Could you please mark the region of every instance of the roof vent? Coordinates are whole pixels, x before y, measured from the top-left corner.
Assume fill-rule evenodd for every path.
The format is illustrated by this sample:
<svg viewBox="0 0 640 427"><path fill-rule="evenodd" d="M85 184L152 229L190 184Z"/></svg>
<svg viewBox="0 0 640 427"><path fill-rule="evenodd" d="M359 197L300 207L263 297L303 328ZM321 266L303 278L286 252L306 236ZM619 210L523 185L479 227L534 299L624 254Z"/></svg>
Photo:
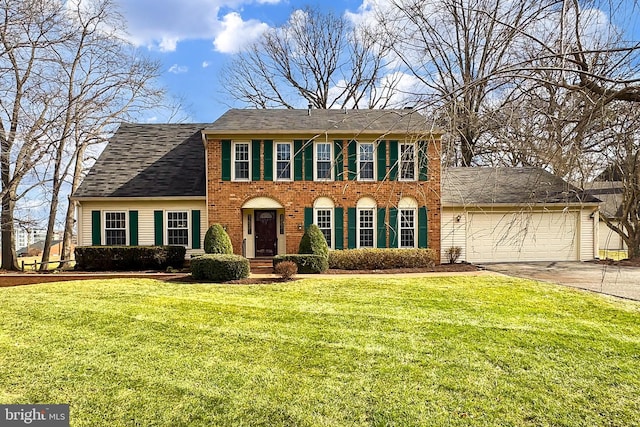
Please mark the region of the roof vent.
<svg viewBox="0 0 640 427"><path fill-rule="evenodd" d="M313 107L311 103L309 103L308 106L308 116L312 115L311 114L312 107Z"/></svg>

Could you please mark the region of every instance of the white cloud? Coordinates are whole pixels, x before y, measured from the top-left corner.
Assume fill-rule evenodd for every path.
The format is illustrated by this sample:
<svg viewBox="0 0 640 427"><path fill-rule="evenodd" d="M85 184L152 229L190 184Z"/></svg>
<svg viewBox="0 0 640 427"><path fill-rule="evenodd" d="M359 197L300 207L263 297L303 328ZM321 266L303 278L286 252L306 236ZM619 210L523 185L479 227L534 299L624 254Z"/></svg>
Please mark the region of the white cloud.
<svg viewBox="0 0 640 427"><path fill-rule="evenodd" d="M211 64L207 61L203 61L202 64L202 68L208 68L210 65Z"/></svg>
<svg viewBox="0 0 640 427"><path fill-rule="evenodd" d="M283 0L122 0L117 0L128 25L128 39L138 46L145 46L150 49L166 52L176 51L179 42L187 40L215 40L215 45L218 50L225 53L235 52L267 28L267 24L252 19L244 21L238 12L231 12L220 18L220 10L243 10L243 6L252 4L275 5ZM87 0L67 0L81 2Z"/></svg>
<svg viewBox="0 0 640 427"><path fill-rule="evenodd" d="M179 66L178 64L174 64L169 68L168 72L175 74L180 74L187 73L188 71L188 67L184 66Z"/></svg>
<svg viewBox="0 0 640 427"><path fill-rule="evenodd" d="M235 12L231 12L224 16L222 23L222 30L217 36L214 41L214 45L217 51L224 53L235 53L241 50L250 43L259 37L268 27L268 25L257 20L252 20L244 21L239 14Z"/></svg>

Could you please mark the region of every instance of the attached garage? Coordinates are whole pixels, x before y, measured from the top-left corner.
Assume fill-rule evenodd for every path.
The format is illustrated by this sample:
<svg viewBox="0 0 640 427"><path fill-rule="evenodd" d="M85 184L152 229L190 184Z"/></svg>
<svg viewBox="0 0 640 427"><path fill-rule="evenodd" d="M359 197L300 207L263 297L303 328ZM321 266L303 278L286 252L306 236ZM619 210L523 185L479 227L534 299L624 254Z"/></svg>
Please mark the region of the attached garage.
<svg viewBox="0 0 640 427"><path fill-rule="evenodd" d="M589 260L597 257L598 223L598 201L592 197L582 195L580 191L559 178L545 171L535 168L452 168L443 172L442 235L441 245L443 263L448 261L447 251L452 247L460 247L462 251L460 260L475 263L531 261L572 261Z"/></svg>

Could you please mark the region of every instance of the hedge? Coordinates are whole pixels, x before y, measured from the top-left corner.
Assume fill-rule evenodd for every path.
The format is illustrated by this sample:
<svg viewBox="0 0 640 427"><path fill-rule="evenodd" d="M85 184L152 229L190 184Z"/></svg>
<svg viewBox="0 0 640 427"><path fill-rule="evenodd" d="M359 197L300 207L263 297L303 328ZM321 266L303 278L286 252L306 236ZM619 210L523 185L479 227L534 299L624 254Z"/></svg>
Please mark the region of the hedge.
<svg viewBox="0 0 640 427"><path fill-rule="evenodd" d="M191 260L191 271L193 278L200 280L205 280L217 282L223 282L245 278L249 276L250 270L249 260L239 255L229 254L205 254Z"/></svg>
<svg viewBox="0 0 640 427"><path fill-rule="evenodd" d="M185 246L80 246L75 248L75 269L86 271L131 271L154 270L165 270L169 267L176 268L183 268L186 250Z"/></svg>
<svg viewBox="0 0 640 427"><path fill-rule="evenodd" d="M379 270L399 268L429 268L434 266L437 258L435 251L431 249L350 249L348 250L338 250L329 252L329 267L333 269L352 270Z"/></svg>
<svg viewBox="0 0 640 427"><path fill-rule="evenodd" d="M329 266L328 265L327 257L321 255L307 254L289 254L285 255L278 255L273 258L274 269L278 263L285 261L289 261L293 262L297 265L299 274L313 274L322 273L328 270Z"/></svg>

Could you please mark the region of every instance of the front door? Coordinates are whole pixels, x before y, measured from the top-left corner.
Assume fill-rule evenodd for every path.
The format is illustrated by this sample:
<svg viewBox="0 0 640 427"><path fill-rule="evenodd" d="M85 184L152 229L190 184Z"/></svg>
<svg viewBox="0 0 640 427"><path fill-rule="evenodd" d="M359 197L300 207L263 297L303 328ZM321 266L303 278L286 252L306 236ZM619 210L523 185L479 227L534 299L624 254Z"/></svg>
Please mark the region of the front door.
<svg viewBox="0 0 640 427"><path fill-rule="evenodd" d="M276 217L276 210L255 210L254 214L255 218L255 257L271 257L277 254L277 240Z"/></svg>

